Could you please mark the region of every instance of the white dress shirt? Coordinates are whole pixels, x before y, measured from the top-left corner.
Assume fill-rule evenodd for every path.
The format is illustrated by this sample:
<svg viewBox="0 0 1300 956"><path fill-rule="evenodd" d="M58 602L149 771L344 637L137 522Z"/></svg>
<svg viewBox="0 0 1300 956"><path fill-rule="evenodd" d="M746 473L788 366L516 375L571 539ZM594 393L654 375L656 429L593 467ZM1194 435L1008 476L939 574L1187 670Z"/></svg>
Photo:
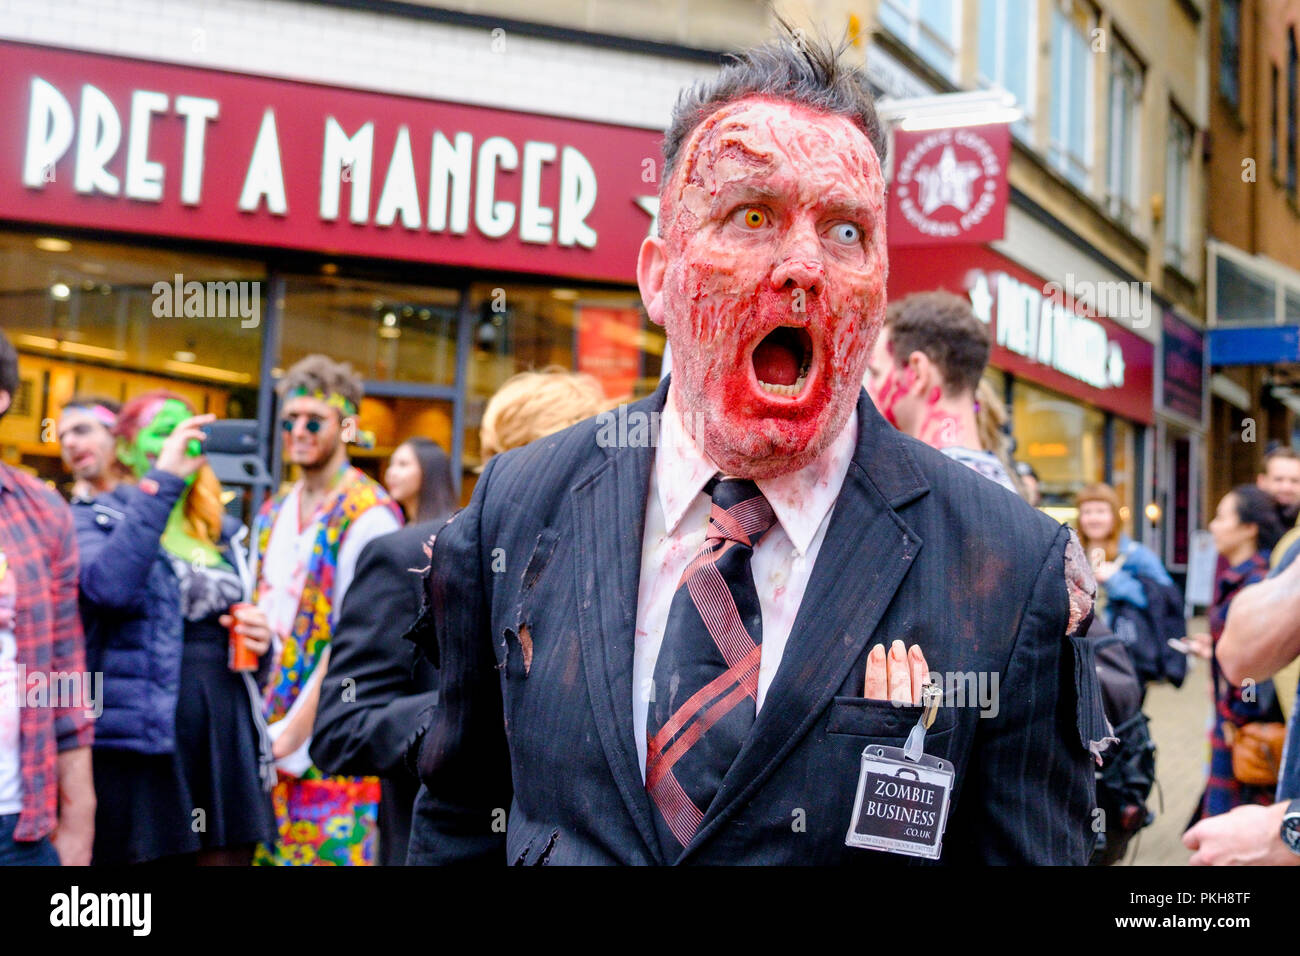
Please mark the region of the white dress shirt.
<svg viewBox="0 0 1300 956"><path fill-rule="evenodd" d="M704 544L712 499L702 491L708 480L720 471L686 431L675 398L675 388L670 385L661 421L645 516L633 662L633 728L643 779L646 756L646 723L650 690L670 606L685 567ZM778 518L753 551L751 567L759 599L762 619L761 660L755 709L761 709L768 688L775 676L857 443L858 427L856 409L823 455L799 471L756 482Z"/></svg>

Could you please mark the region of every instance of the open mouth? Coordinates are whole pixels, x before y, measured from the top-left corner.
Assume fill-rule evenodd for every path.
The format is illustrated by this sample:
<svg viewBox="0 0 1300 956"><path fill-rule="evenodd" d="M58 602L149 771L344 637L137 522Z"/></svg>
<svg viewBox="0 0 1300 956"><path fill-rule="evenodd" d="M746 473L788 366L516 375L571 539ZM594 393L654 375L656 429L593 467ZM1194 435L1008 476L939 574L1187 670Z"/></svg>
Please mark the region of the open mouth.
<svg viewBox="0 0 1300 956"><path fill-rule="evenodd" d="M794 397L800 394L806 384L812 364L813 354L812 340L804 328L791 326L782 326L773 330L756 345L752 354L755 376L760 387L765 393L786 397Z"/></svg>

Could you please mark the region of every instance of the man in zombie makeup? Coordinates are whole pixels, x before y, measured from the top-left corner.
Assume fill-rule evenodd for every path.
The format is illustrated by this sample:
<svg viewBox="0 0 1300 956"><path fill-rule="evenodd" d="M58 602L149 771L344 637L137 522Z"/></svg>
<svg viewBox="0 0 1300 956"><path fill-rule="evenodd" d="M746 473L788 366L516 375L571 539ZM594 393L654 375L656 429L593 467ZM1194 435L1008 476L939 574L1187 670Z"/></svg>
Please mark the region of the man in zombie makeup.
<svg viewBox="0 0 1300 956"><path fill-rule="evenodd" d="M625 409L627 420L659 422L652 441L611 442L595 418L491 460L468 506L435 536L424 613L411 633L440 668L440 703L419 750L422 780L409 862L595 863L900 864L923 854L918 835L900 832L899 853L847 844L864 827L868 746L950 765L949 793L891 783L880 813L936 836L930 811L947 805L939 863L1086 863L1090 850L1095 742L1106 735L1086 643L1073 635L1092 611L1086 570L1067 588L1067 529L885 422L860 386L865 364L885 314L884 139L863 77L825 48L790 38L746 53L680 98L665 140L658 234L644 240L636 273L647 314L666 329L675 368L653 395ZM978 703L955 690L954 674L993 691ZM949 690L937 708L927 677Z"/></svg>
<svg viewBox="0 0 1300 956"><path fill-rule="evenodd" d="M977 418L976 392L992 349L988 331L961 297L942 291L915 293L889 305L885 325L875 340L865 383L876 407L889 423L1017 494L1018 492L1005 466L995 453L981 448Z"/></svg>

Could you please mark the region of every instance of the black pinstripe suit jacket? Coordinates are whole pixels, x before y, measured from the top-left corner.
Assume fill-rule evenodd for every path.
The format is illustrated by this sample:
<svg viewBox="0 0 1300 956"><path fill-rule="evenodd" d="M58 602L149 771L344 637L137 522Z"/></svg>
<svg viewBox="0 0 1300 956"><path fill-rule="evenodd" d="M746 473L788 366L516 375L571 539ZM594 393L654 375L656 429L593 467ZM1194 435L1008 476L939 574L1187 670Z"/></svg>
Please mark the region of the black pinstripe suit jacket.
<svg viewBox="0 0 1300 956"><path fill-rule="evenodd" d="M996 708L942 706L925 748L953 762L957 779L940 863L1086 863L1095 790L1091 760L1079 737L1063 558L1068 531L1003 488L890 427L861 392L858 444L780 665L752 731L689 847L675 860L665 859L655 834L636 756L632 724L632 664L644 517L654 448L602 446L595 418L490 461L469 505L439 531L426 587L426 614L416 636L440 667L440 703L420 753L422 787L412 835L410 862L796 864L901 865L919 861L845 846L862 749L869 741L901 746L920 709L861 698L865 659L873 644L899 639L920 644L933 671L980 675L997 691ZM628 409L628 416L662 411L667 385Z"/></svg>

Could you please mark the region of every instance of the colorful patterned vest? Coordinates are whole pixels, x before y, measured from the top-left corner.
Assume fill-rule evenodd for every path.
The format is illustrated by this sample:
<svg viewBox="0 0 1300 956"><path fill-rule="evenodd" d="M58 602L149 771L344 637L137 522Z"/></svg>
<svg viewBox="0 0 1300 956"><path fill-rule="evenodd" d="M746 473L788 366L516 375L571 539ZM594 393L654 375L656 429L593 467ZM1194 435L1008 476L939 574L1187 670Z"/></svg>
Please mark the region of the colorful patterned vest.
<svg viewBox="0 0 1300 956"><path fill-rule="evenodd" d="M378 777L325 776L313 766L300 779L281 775L272 795L279 836L274 846L259 845L254 863L266 865L373 865L378 858L377 833L380 786ZM372 507L388 507L401 522L401 512L381 485L349 465L326 511L317 519L317 530L292 631L286 636L278 668L271 673L265 699L265 718L272 723L284 718L311 677L332 637L332 596L340 546L352 522ZM254 522L260 568L287 494L282 494L264 504ZM260 596L262 581L259 569L257 590Z"/></svg>

